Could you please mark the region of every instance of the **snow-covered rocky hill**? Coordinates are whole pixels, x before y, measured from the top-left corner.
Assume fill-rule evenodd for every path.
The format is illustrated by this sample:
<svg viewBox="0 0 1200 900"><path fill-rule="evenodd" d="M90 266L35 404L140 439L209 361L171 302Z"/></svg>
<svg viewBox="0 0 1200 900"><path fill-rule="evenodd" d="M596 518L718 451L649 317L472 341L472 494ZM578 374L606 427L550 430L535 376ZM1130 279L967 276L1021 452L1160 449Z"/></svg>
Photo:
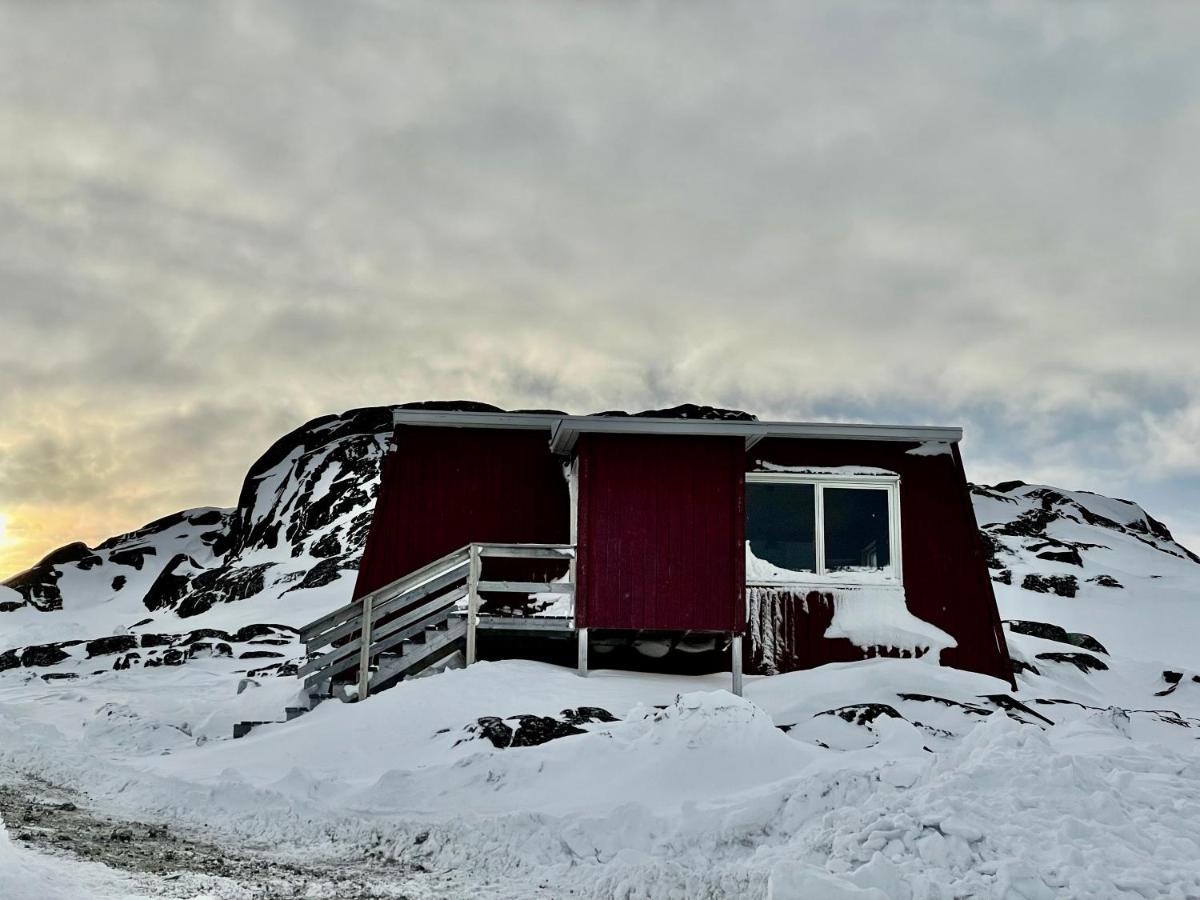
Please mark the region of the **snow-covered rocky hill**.
<svg viewBox="0 0 1200 900"><path fill-rule="evenodd" d="M391 432L391 407L373 407L317 418L276 441L247 471L235 509L203 508L181 511L91 547L78 542L56 549L31 569L0 583L0 669L84 662L83 668L175 665L199 654L292 653L249 646L249 641L285 643L293 628L348 600L370 523L382 458ZM1089 493L1012 482L973 488L976 513L1006 618L1047 615L1083 629L1125 628L1127 610L1149 592L1161 610L1194 603L1200 558L1174 541L1168 529L1134 503ZM1189 635L1178 633L1163 646L1156 636L1145 652L1184 657L1194 649ZM460 401L409 406L495 409L484 404Z"/></svg>
<svg viewBox="0 0 1200 900"><path fill-rule="evenodd" d="M262 726L240 741L230 740L235 721L278 721L297 682L289 676L302 651L292 628L349 598L390 427L390 409L379 407L318 419L278 441L249 471L236 508L188 510L91 548L70 544L0 588L0 897L6 872L44 870L51 850L77 841L86 816L102 824L104 838L79 853L151 878L108 834L117 816L151 860L200 838L232 857L263 847L237 871L178 863L183 875L139 887L153 896L285 897L301 877L315 896L627 897L918 898L1200 897L1200 560L1138 505L1093 494L1015 482L972 489L1019 686L914 660L880 659L747 680L745 701L723 693L729 679L596 671L589 678L533 661L486 663L406 683L361 705L326 703L296 721Z"/></svg>

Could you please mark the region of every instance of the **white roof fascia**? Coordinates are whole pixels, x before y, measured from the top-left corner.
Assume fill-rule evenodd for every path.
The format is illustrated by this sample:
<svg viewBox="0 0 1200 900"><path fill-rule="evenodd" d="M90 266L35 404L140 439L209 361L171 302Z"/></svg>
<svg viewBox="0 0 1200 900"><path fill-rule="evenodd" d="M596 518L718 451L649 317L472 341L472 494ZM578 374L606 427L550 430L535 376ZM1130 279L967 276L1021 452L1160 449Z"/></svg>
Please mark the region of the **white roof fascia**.
<svg viewBox="0 0 1200 900"><path fill-rule="evenodd" d="M580 433L651 434L705 436L739 436L744 438L747 450L765 438L779 438L958 443L962 437L962 428L941 426L907 426L841 423L765 422L750 420L722 420L659 418L634 416L567 416L544 413L475 412L401 409L393 412L394 425L446 427L520 429L542 429L550 431L550 446L555 453L571 453Z"/></svg>
<svg viewBox="0 0 1200 900"><path fill-rule="evenodd" d="M406 425L446 427L520 429L553 429L562 416L542 413L474 412L425 410L401 410L394 410L393 421L394 426Z"/></svg>
<svg viewBox="0 0 1200 900"><path fill-rule="evenodd" d="M551 447L555 453L570 453L580 433L664 434L702 436L743 436L748 450L764 438L792 438L955 443L961 440L962 428L938 426L905 426L835 423L766 422L741 420L666 419L643 417L572 417L562 417L552 434Z"/></svg>

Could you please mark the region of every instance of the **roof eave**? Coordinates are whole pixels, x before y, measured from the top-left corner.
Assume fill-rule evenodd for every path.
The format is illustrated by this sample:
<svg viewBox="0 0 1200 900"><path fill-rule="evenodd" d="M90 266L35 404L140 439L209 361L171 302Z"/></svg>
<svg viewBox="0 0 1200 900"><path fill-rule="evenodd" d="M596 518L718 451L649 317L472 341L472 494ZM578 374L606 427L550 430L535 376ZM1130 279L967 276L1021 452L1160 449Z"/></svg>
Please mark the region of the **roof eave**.
<svg viewBox="0 0 1200 900"><path fill-rule="evenodd" d="M750 420L679 419L631 416L565 416L543 413L470 412L423 410L395 410L393 420L395 425L548 430L552 452L569 455L581 434L589 433L743 437L747 450L765 438L958 443L962 437L962 428L945 426L905 426L847 423L766 422Z"/></svg>

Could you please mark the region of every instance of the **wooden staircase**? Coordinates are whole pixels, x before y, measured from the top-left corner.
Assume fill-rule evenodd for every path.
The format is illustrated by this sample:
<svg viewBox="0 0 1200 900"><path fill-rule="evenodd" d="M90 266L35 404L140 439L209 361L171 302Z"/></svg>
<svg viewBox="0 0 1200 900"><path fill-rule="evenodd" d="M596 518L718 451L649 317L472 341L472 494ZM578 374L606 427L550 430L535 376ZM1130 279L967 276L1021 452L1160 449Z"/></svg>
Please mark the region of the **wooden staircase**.
<svg viewBox="0 0 1200 900"><path fill-rule="evenodd" d="M370 693L386 689L461 650L469 666L475 661L476 629L480 622L479 601L480 592L541 593L574 594L574 549L573 545L471 543L304 626L299 632L309 657L297 674L302 680L306 705L288 712L291 717L334 695L344 701L366 700ZM482 579L482 560L488 557L537 560L563 560L570 564L566 582L488 581ZM344 675L356 669L357 682L349 682Z"/></svg>

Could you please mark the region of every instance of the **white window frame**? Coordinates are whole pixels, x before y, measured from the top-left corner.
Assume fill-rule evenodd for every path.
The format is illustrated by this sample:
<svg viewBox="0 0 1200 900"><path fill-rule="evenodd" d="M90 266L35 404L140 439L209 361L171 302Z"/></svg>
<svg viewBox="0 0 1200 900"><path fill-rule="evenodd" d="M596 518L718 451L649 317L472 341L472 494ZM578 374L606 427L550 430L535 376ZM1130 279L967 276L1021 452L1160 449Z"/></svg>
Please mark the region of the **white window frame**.
<svg viewBox="0 0 1200 900"><path fill-rule="evenodd" d="M791 484L809 484L814 486L816 573L795 572L796 578L787 580L747 580L748 585L890 585L899 587L903 586L903 565L900 500L900 477L896 475L830 475L782 473L746 473L746 483ZM824 488L873 489L885 489L888 495L889 567L868 575L857 573L852 577L826 572L824 516Z"/></svg>

